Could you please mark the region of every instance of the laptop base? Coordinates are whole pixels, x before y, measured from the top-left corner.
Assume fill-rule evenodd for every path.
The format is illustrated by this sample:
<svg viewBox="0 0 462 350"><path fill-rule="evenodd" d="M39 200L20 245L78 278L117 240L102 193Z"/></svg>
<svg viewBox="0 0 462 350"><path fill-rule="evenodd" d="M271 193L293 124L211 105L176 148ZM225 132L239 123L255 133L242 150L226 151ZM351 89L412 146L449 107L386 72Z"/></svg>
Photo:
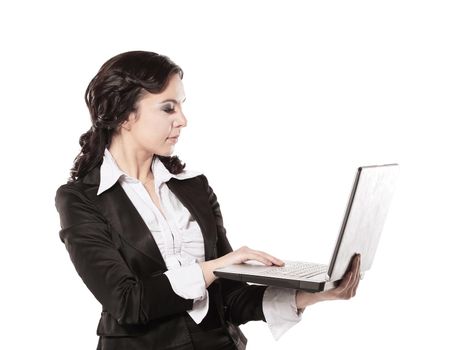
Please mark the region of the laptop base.
<svg viewBox="0 0 462 350"><path fill-rule="evenodd" d="M316 275L309 278L303 279L277 278L265 276L250 275L239 273L228 273L223 271L215 270L214 274L218 277L239 281L244 282L256 283L259 284L287 288L296 289L314 293L333 289L340 284L341 280L335 281L325 281L325 274Z"/></svg>

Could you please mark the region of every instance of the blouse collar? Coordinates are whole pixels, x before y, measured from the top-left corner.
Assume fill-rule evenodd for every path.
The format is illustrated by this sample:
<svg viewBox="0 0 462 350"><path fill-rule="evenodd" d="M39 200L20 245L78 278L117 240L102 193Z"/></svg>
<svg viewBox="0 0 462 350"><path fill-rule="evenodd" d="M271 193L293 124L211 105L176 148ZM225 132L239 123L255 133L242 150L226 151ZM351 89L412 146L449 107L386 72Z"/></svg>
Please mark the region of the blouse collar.
<svg viewBox="0 0 462 350"><path fill-rule="evenodd" d="M105 149L102 164L100 168L100 183L97 194L98 195L111 187L122 177L122 181L129 183L141 183L141 181L130 176L120 169L107 147ZM196 171L186 170L179 174L171 174L169 171L158 157L154 157L151 166L152 173L154 174L155 186L158 189L162 183L168 182L171 178L175 178L181 180L187 179L201 175L202 173Z"/></svg>

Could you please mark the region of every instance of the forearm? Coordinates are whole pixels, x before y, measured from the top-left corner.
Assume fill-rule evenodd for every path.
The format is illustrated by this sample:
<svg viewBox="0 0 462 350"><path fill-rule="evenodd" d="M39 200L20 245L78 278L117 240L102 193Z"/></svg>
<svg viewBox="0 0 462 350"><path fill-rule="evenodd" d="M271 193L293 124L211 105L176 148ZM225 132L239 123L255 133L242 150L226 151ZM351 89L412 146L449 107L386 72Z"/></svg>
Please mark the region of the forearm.
<svg viewBox="0 0 462 350"><path fill-rule="evenodd" d="M322 301L327 300L324 294L320 293L310 293L298 290L296 294L296 305L298 309L303 309L308 306ZM221 258L220 258L200 263L206 284L207 288L217 277L213 273L214 270L222 266Z"/></svg>
<svg viewBox="0 0 462 350"><path fill-rule="evenodd" d="M297 289L296 298L296 305L298 309L303 309L308 306L316 303L322 301L327 300L322 293L309 293L304 291L298 290Z"/></svg>
<svg viewBox="0 0 462 350"><path fill-rule="evenodd" d="M222 266L222 258L206 261L199 263L200 267L201 267L205 282L206 286L206 288L216 280L218 278L214 275L213 271L218 268L224 266L223 264Z"/></svg>

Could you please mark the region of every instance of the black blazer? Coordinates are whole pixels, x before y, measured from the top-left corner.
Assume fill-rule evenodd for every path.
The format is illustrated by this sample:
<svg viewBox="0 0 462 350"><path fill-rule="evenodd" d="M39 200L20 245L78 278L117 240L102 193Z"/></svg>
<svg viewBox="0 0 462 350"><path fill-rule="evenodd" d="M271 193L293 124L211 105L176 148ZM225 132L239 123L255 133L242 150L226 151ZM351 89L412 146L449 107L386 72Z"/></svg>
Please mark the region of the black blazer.
<svg viewBox="0 0 462 350"><path fill-rule="evenodd" d="M80 277L103 307L96 333L101 336L98 345L98 349L141 348L165 349L177 346L186 349L192 349L190 334L186 323L192 320L186 311L192 308L193 300L180 297L173 290L165 273L166 265L149 229L119 183L97 196L100 179L100 164L80 180L62 185L56 191L55 204L59 213L61 228L59 234ZM265 320L262 309L262 298L266 287L217 278L208 288L209 296L209 310L205 318L197 327L204 330L222 327L230 334L238 349L245 349L247 339L237 326L251 320ZM166 184L189 211L200 227L204 238L205 260L214 259L233 251L227 239L219 204L217 199L204 174L193 178L182 180L172 178Z"/></svg>

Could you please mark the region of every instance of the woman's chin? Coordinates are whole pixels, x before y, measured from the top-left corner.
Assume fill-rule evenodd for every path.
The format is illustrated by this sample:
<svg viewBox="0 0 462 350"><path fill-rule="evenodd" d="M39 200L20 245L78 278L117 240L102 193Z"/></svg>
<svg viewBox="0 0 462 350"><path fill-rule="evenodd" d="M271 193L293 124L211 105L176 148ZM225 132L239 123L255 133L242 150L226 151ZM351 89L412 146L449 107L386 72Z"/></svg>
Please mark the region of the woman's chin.
<svg viewBox="0 0 462 350"><path fill-rule="evenodd" d="M161 156L168 157L172 156L172 155L174 152L174 147L171 147L171 148L161 151L163 152L156 153Z"/></svg>

